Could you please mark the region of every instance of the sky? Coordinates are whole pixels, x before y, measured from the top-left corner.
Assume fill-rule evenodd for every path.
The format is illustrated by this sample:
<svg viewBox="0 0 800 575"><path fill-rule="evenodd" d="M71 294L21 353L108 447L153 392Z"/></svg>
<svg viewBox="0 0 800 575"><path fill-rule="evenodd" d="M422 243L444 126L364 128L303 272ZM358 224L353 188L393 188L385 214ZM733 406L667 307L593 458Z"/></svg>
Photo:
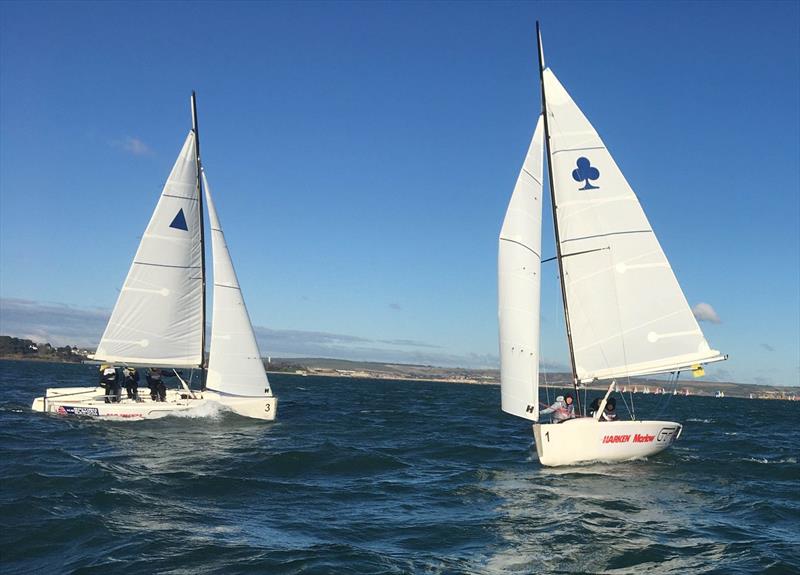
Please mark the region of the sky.
<svg viewBox="0 0 800 575"><path fill-rule="evenodd" d="M730 360L707 368L710 379L798 386L800 373L800 6L797 2L408 2L0 3L0 332L55 344L96 345L163 184L190 126L189 94L197 89L203 160L263 355L316 356L474 367L497 367L497 235L540 109L534 26L541 20L546 60L598 131L637 194L712 347L729 354ZM568 358L556 269L552 262L543 268L541 361L550 369L566 369ZM554 256L552 224L545 215L543 257Z"/></svg>

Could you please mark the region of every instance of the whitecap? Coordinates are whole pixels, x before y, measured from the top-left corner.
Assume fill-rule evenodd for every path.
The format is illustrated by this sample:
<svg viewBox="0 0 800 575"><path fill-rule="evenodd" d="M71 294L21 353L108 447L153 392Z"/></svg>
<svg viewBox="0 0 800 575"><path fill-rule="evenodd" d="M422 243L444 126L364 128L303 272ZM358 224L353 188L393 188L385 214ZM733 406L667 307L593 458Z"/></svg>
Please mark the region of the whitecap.
<svg viewBox="0 0 800 575"><path fill-rule="evenodd" d="M797 463L797 459L794 457L785 458L774 460L770 460L766 458L748 458L743 460L747 461L765 464L777 463L778 464L784 464L788 463L793 464Z"/></svg>
<svg viewBox="0 0 800 575"><path fill-rule="evenodd" d="M196 407L185 410L178 411L170 414L171 417L190 418L204 418L219 419L224 411L229 411L227 407L219 403L211 401L206 401Z"/></svg>

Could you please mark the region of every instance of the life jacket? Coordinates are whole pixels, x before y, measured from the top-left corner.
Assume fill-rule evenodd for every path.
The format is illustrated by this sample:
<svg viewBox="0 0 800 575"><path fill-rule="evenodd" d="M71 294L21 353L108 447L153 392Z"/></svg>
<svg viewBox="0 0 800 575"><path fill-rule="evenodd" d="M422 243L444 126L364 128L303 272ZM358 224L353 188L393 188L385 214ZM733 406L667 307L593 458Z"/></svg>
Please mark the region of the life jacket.
<svg viewBox="0 0 800 575"><path fill-rule="evenodd" d="M615 410L613 411L604 410L603 414L601 415L600 419L606 421L614 421L617 419L617 415Z"/></svg>
<svg viewBox="0 0 800 575"><path fill-rule="evenodd" d="M553 415L553 419L556 421L562 421L568 419L574 418L574 404L566 404L566 402L561 402L559 406L554 410Z"/></svg>

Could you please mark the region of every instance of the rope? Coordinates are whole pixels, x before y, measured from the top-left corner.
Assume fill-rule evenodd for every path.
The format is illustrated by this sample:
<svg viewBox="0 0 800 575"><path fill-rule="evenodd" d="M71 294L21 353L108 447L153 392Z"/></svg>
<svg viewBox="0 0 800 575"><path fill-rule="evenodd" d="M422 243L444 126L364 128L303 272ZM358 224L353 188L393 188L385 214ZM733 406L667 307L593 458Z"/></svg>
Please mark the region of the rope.
<svg viewBox="0 0 800 575"><path fill-rule="evenodd" d="M674 376L674 380L671 385L672 389L667 393L668 397L666 399L663 403L660 410L657 415L659 419L669 406L674 392L677 388L680 371L670 373L670 378ZM664 391L667 391L666 387Z"/></svg>
<svg viewBox="0 0 800 575"><path fill-rule="evenodd" d="M621 321L621 309L619 303L616 275L613 271L615 269L613 253L609 245L609 257L611 261L612 276L614 284L614 293L617 310L617 315L619 322L620 334L624 364L626 368L626 386L629 390L630 398L630 408L628 408L627 402L624 401L624 394L620 393L632 420L636 421L633 393L631 389L631 379L627 368L628 364L627 357L627 352L625 344L625 336Z"/></svg>

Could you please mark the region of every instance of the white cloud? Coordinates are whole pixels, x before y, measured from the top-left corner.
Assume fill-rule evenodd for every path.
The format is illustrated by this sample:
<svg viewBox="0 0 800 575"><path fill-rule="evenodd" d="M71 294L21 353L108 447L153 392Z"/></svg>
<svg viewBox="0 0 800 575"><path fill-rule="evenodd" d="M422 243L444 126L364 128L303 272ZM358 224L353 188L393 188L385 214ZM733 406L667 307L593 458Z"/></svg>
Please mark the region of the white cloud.
<svg viewBox="0 0 800 575"><path fill-rule="evenodd" d="M125 151L134 156L140 156L151 155L153 152L151 148L139 138L128 136L123 139L124 140L112 142L112 145Z"/></svg>
<svg viewBox="0 0 800 575"><path fill-rule="evenodd" d="M698 321L707 321L713 323L722 323L717 313L711 305L707 303L702 302L695 305L692 309L693 314Z"/></svg>

